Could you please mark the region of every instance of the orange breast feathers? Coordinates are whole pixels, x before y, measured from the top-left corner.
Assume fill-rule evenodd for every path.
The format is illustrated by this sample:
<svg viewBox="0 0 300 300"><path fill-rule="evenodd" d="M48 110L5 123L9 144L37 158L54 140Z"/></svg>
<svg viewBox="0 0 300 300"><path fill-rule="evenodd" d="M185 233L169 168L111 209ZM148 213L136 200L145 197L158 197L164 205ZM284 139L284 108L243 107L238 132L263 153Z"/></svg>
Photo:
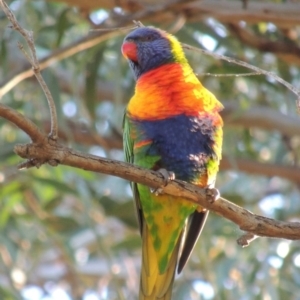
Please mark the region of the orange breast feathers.
<svg viewBox="0 0 300 300"><path fill-rule="evenodd" d="M133 116L143 120L158 120L182 114L190 116L198 116L202 114L209 114L220 111L223 107L211 92L204 88L189 66L176 63L170 63L162 66L148 72L141 76L137 81L135 93L128 105L128 112ZM220 118L216 118L216 122L219 123ZM213 124L217 126L222 124Z"/></svg>

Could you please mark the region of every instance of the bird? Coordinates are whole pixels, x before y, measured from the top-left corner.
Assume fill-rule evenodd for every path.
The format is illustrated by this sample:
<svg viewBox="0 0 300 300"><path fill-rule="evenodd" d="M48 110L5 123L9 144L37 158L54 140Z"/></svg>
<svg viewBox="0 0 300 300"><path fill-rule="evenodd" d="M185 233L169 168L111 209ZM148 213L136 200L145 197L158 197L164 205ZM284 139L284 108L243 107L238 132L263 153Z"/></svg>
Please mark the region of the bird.
<svg viewBox="0 0 300 300"><path fill-rule="evenodd" d="M156 171L161 172L167 180L178 179L206 189L208 196L216 196L214 187L221 157L223 134L222 128L223 122L219 113L223 107L213 94L202 85L190 65L184 53L182 45L175 36L159 28L142 26L135 29L126 35L121 48L121 52L128 62L136 82L134 94L129 101L125 111L123 125L123 145L126 161L135 165ZM188 260L202 230L208 215L208 210L184 198L179 197L152 190L146 185L131 183L139 228L142 240L142 252L139 300L171 300L175 272L180 273Z"/></svg>

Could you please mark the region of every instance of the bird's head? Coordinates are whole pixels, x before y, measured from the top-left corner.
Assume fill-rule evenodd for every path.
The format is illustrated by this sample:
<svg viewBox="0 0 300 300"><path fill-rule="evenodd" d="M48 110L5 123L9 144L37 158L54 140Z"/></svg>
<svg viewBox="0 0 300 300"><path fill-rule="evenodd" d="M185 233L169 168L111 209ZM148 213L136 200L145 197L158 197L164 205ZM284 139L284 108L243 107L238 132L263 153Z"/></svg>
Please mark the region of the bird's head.
<svg viewBox="0 0 300 300"><path fill-rule="evenodd" d="M137 80L142 74L143 74L162 65L175 62L180 63L187 63L187 62L180 43L175 37L162 30L150 27L141 27L129 33L125 38L122 47L122 52L126 59L128 59L130 66Z"/></svg>

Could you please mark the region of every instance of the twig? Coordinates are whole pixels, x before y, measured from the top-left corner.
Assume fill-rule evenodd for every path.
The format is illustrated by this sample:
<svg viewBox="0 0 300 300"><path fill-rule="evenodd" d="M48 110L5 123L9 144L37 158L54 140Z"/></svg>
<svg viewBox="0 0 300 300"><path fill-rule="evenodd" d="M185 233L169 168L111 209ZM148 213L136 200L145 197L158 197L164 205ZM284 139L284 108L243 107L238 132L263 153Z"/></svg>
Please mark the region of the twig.
<svg viewBox="0 0 300 300"><path fill-rule="evenodd" d="M219 77L244 77L255 76L262 75L261 73L255 72L251 72L249 73L240 73L234 74L236 73L230 74L229 73L223 74L207 73L197 73L197 76L202 76Z"/></svg>
<svg viewBox="0 0 300 300"><path fill-rule="evenodd" d="M237 244L239 245L243 247L243 248L249 246L249 244L257 238L259 237L257 236L252 233L248 233L250 232L247 233L243 235L239 238L238 237Z"/></svg>
<svg viewBox="0 0 300 300"><path fill-rule="evenodd" d="M113 32L109 31L104 33L100 32L96 34L92 34L84 37L62 48L55 50L49 55L45 57L39 61L40 69L42 70L46 68L52 64L59 61L71 56L79 52L90 48L98 44L103 41L113 37L119 33L117 31ZM0 83L0 99L14 87L19 83L24 80L34 75L33 69L29 65L25 65L22 69L17 71L8 79Z"/></svg>
<svg viewBox="0 0 300 300"><path fill-rule="evenodd" d="M39 62L37 57L34 43L33 34L31 31L28 31L21 27L14 15L4 0L0 0L0 4L5 14L12 24L13 29L19 32L23 37L27 43L31 55L28 54L20 43L18 45L20 49L30 63L32 67L34 74L43 90L47 100L50 112L51 126L51 130L49 136L52 140L57 140L58 136L57 131L58 133L57 116L56 107L49 89L40 73L40 69Z"/></svg>
<svg viewBox="0 0 300 300"><path fill-rule="evenodd" d="M296 88L292 85L277 75L271 72L267 71L264 70L237 59L218 54L213 53L209 51L195 47L182 43L182 47L185 49L194 51L208 55L218 59L221 59L244 67L253 70L259 74L261 74L272 77L274 79L278 82L279 82L296 95L298 100L296 101L300 101L300 90Z"/></svg>
<svg viewBox="0 0 300 300"><path fill-rule="evenodd" d="M126 26L122 27L114 27L104 28L100 28L90 29L90 32L102 32L119 31L125 31L132 30L136 28L136 26Z"/></svg>
<svg viewBox="0 0 300 300"><path fill-rule="evenodd" d="M133 20L133 22L136 26L137 27L142 28L140 27L145 27L141 21L139 21Z"/></svg>

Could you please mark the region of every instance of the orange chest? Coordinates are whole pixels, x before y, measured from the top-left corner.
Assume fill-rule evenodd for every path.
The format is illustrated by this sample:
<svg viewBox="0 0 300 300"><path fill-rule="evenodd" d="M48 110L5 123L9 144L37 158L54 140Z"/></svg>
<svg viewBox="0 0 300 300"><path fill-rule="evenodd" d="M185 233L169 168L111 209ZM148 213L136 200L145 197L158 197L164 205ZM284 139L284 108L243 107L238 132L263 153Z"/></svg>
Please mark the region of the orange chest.
<svg viewBox="0 0 300 300"><path fill-rule="evenodd" d="M165 65L144 74L137 82L135 93L128 105L128 112L139 119L154 120L162 119L182 114L193 116L197 116L202 113L210 112L216 109L219 110L222 106L210 92L204 88L189 66L174 63Z"/></svg>

